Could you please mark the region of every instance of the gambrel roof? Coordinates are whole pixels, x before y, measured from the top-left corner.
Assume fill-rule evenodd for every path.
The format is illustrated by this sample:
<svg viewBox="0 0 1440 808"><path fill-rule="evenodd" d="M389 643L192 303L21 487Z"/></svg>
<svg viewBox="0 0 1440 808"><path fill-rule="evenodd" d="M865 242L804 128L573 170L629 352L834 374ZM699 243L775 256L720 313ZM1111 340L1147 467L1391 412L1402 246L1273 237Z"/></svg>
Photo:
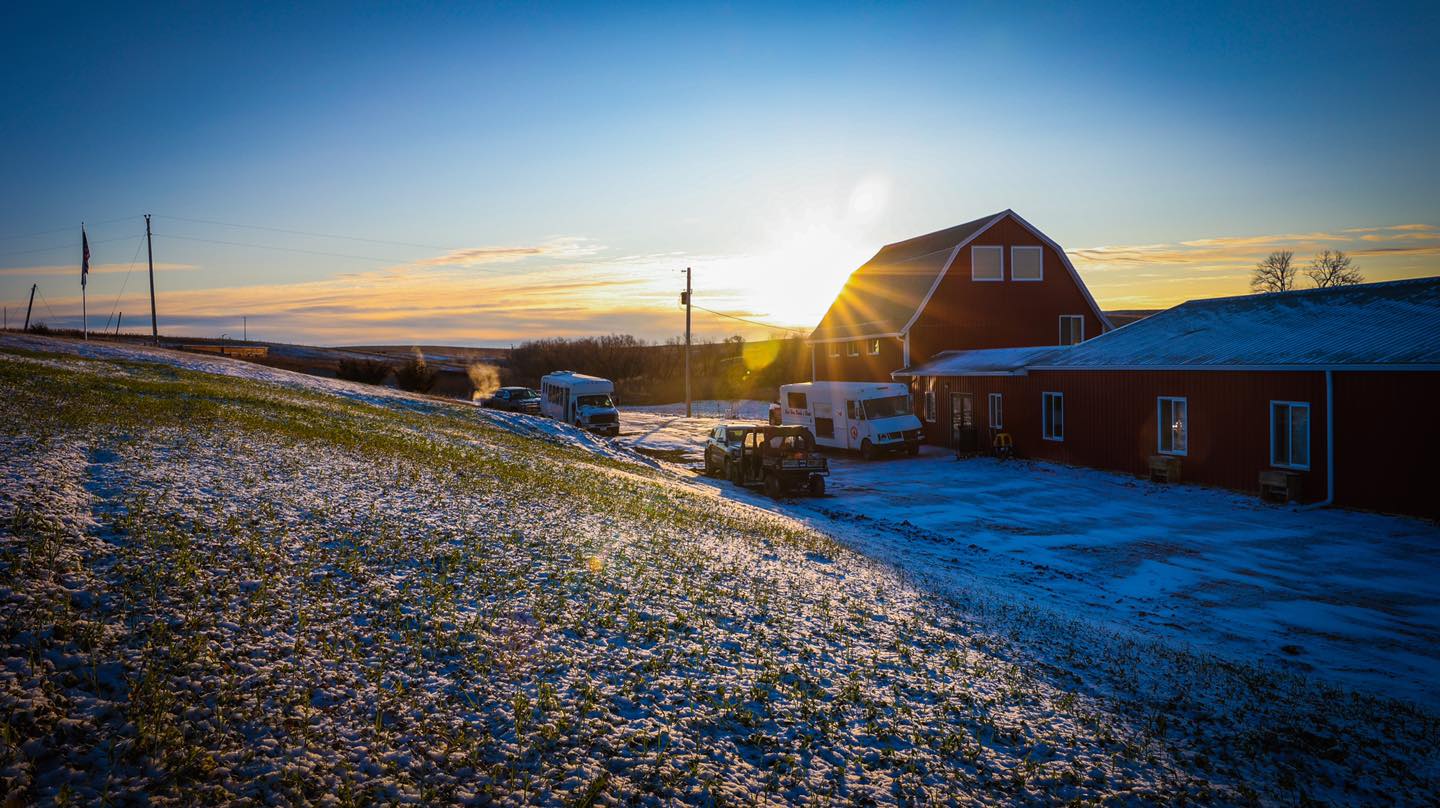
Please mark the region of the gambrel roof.
<svg viewBox="0 0 1440 808"><path fill-rule="evenodd" d="M1012 211L1007 209L969 222L884 246L877 254L851 274L844 287L809 338L819 342L872 337L902 336L912 326L963 246L1008 216L1013 218L1056 252L1102 323L1108 323L1063 251L1042 233Z"/></svg>

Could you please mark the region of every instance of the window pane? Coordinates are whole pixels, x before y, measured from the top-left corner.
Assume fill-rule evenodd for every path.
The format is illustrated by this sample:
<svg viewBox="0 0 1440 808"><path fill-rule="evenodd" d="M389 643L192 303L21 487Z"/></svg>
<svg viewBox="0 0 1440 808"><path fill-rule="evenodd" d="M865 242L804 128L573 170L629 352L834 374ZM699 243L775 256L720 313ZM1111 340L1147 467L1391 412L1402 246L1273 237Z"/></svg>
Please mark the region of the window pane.
<svg viewBox="0 0 1440 808"><path fill-rule="evenodd" d="M1041 280L1043 276L1043 251L1038 248L1015 248L1012 252L1012 261L1011 274L1013 280Z"/></svg>
<svg viewBox="0 0 1440 808"><path fill-rule="evenodd" d="M972 280L1003 280L1003 247L973 247L972 252Z"/></svg>
<svg viewBox="0 0 1440 808"><path fill-rule="evenodd" d="M1308 466L1310 461L1309 440L1309 406L1295 406L1290 408L1290 444L1291 464L1296 465Z"/></svg>
<svg viewBox="0 0 1440 808"><path fill-rule="evenodd" d="M1054 400L1056 413L1055 418L1055 436L1058 438L1064 438L1064 416L1063 397L1057 395Z"/></svg>
<svg viewBox="0 0 1440 808"><path fill-rule="evenodd" d="M1287 404L1273 404L1272 409L1272 464L1281 465L1289 465L1289 460L1290 410Z"/></svg>

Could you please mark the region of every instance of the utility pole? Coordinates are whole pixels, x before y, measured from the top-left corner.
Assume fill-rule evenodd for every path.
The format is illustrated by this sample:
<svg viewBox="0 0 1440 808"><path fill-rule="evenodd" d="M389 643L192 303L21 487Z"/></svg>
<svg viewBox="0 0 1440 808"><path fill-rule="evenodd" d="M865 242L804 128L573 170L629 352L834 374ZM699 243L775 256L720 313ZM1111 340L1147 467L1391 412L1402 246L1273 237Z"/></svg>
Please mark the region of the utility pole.
<svg viewBox="0 0 1440 808"><path fill-rule="evenodd" d="M684 369L685 377L684 381L686 412L686 418L692 417L691 378L690 366L691 362L691 309L692 287L692 268L686 267L686 288L682 298L686 308L685 344L684 355Z"/></svg>
<svg viewBox="0 0 1440 808"><path fill-rule="evenodd" d="M146 229L147 258L149 269L149 275L150 297L152 317L152 336L155 346L159 346L157 317L156 312L153 267L153 251L151 235L151 214L145 213Z"/></svg>
<svg viewBox="0 0 1440 808"><path fill-rule="evenodd" d="M117 317L116 322L115 333L117 337L120 332L120 323L123 318L123 311L121 311Z"/></svg>
<svg viewBox="0 0 1440 808"><path fill-rule="evenodd" d="M28 332L31 315L31 311L33 307L33 302L38 284L32 284L32 288L27 306L24 328L23 330Z"/></svg>
<svg viewBox="0 0 1440 808"><path fill-rule="evenodd" d="M242 316L242 341L248 342L248 316Z"/></svg>

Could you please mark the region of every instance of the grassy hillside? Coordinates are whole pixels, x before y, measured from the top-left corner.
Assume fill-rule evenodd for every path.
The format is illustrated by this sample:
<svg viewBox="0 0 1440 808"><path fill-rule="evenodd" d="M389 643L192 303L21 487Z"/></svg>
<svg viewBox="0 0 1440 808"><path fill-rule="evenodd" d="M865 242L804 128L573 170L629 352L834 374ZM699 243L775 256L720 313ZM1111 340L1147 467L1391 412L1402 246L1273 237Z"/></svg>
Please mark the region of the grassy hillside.
<svg viewBox="0 0 1440 808"><path fill-rule="evenodd" d="M445 801L608 805L632 801L878 803L961 799L1046 803L1127 798L1143 802L1422 798L1434 784L1435 722L1425 715L1362 701L1342 708L1344 725L1307 722L1310 738L1236 718L1232 705L1214 704L1209 726L1195 726L1195 704L1112 698L1063 667L1039 661L1004 626L962 614L798 523L688 488L654 469L520 436L473 408L412 398L376 401L137 362L100 361L0 348L0 676L0 779L12 800L52 802L147 797L155 801ZM1266 682L1235 676L1236 704L1269 696Z"/></svg>

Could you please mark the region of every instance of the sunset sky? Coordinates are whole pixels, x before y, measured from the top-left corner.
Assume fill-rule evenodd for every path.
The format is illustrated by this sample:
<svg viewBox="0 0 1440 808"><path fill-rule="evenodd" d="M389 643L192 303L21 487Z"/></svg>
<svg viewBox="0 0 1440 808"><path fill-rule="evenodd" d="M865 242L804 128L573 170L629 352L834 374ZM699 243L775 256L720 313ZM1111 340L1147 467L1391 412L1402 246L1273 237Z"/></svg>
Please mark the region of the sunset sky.
<svg viewBox="0 0 1440 808"><path fill-rule="evenodd" d="M678 298L686 265L694 267L698 306L798 330L812 328L848 274L882 245L1011 207L1063 245L1105 309L1164 307L1193 297L1245 293L1249 268L1271 249L1293 249L1301 261L1323 248L1348 250L1369 280L1439 274L1440 266L1440 14L1438 5L1253 8L1249 3L1052 8L1014 4L721 5L706 7L500 4L477 10L309 5L303 10L195 5L33 3L7 9L1 32L0 292L13 327L37 281L36 320L78 327L80 221L91 236L90 326L98 329L117 308L136 329L146 313L142 213L153 213L161 329L167 333L237 337L247 316L251 338L332 344L421 343L500 345L540 336L625 332L660 340L684 329ZM701 336L784 333L699 312Z"/></svg>

